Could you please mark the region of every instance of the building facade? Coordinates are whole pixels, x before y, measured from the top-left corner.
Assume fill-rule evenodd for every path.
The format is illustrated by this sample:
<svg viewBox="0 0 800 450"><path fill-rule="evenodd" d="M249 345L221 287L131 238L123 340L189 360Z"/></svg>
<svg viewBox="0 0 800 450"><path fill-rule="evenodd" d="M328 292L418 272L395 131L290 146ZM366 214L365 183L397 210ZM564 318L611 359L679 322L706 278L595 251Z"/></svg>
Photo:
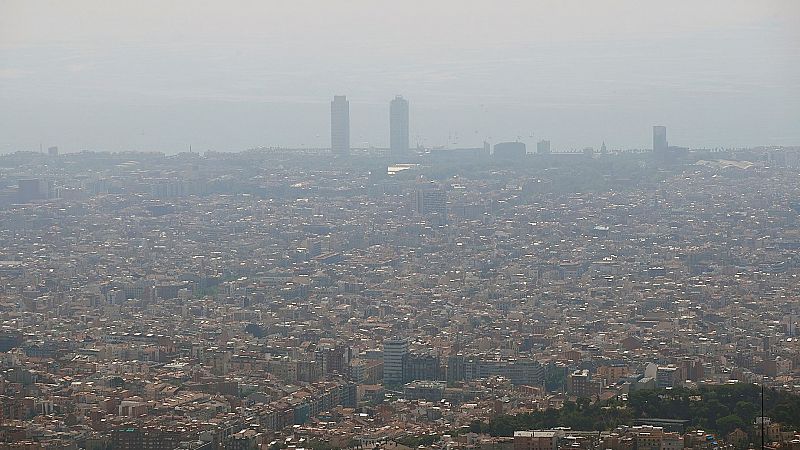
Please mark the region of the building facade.
<svg viewBox="0 0 800 450"><path fill-rule="evenodd" d="M403 383L405 379L405 364L408 354L409 346L409 342L408 338L392 338L384 340L383 346L383 379L384 385L398 385Z"/></svg>

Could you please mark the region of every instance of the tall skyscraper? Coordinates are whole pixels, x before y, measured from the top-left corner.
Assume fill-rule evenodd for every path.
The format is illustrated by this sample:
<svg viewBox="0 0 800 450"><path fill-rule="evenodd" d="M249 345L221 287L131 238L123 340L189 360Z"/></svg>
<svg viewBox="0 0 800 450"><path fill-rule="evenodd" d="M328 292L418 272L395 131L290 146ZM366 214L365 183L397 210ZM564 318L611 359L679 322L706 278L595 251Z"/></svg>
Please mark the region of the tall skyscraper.
<svg viewBox="0 0 800 450"><path fill-rule="evenodd" d="M409 148L409 111L408 102L403 97L398 95L390 103L390 155L395 156L407 155Z"/></svg>
<svg viewBox="0 0 800 450"><path fill-rule="evenodd" d="M542 140L537 143L537 154L550 154L551 152L550 140Z"/></svg>
<svg viewBox="0 0 800 450"><path fill-rule="evenodd" d="M409 342L408 338L390 338L383 341L383 381L384 385L395 385L402 384L405 378L404 369L405 362L407 358L409 347Z"/></svg>
<svg viewBox="0 0 800 450"><path fill-rule="evenodd" d="M667 131L665 126L653 126L653 152L657 154L665 154L668 150Z"/></svg>
<svg viewBox="0 0 800 450"><path fill-rule="evenodd" d="M349 154L350 148L350 131L349 108L349 102L345 96L334 96L334 100L331 103L331 149L333 154L338 155L345 155Z"/></svg>

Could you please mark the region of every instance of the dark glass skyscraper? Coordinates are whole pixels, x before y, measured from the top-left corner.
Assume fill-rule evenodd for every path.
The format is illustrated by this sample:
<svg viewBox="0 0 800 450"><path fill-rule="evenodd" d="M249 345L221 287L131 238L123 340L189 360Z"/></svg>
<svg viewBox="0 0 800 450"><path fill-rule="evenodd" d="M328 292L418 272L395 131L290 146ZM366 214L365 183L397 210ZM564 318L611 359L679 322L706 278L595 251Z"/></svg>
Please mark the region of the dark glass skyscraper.
<svg viewBox="0 0 800 450"><path fill-rule="evenodd" d="M349 108L349 102L345 96L334 96L334 99L331 103L331 149L333 154L340 155L345 155L349 154L350 148L350 131Z"/></svg>
<svg viewBox="0 0 800 450"><path fill-rule="evenodd" d="M392 156L396 156L407 155L409 148L409 111L408 102L403 97L398 95L390 103L390 152Z"/></svg>
<svg viewBox="0 0 800 450"><path fill-rule="evenodd" d="M653 126L653 152L657 154L665 154L668 150L667 131L665 126Z"/></svg>

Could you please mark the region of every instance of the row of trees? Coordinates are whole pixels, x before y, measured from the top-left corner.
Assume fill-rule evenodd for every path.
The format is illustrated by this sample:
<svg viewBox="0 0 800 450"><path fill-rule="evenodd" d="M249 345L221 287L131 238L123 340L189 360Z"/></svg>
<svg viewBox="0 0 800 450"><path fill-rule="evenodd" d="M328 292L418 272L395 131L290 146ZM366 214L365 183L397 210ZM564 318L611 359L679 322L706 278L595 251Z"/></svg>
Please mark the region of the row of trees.
<svg viewBox="0 0 800 450"><path fill-rule="evenodd" d="M664 418L688 420L690 427L706 429L722 434L726 434L738 428L747 431L751 430L756 417L761 416L761 390L759 385L738 383L729 385L711 386L703 386L696 390L680 389L665 391L639 391L630 396L629 405L636 418ZM800 396L790 393L766 388L764 392L764 415L791 428L800 427Z"/></svg>
<svg viewBox="0 0 800 450"><path fill-rule="evenodd" d="M471 424L470 431L498 436L511 436L515 430L545 429L562 426L578 430L611 430L620 425L632 425L635 419L658 418L687 420L689 428L708 430L722 436L738 428L751 433L756 416L760 416L761 395L759 386L747 384L734 384L717 386L705 386L698 389L646 390L631 393L627 402L614 399L603 402L590 403L587 399L580 399L576 402L565 402L563 409L539 411L515 415L499 415L488 422L476 421ZM790 428L800 428L800 396L786 392L769 389L764 394L765 415Z"/></svg>
<svg viewBox="0 0 800 450"><path fill-rule="evenodd" d="M558 427L569 427L575 430L608 430L624 424L632 423L633 417L629 408L619 400L614 400L603 402L590 403L588 399L578 399L578 402L565 402L563 408L546 410L514 415L499 415L488 422L476 421L470 425L470 431L478 433L485 433L495 436L512 436L515 430L547 429Z"/></svg>

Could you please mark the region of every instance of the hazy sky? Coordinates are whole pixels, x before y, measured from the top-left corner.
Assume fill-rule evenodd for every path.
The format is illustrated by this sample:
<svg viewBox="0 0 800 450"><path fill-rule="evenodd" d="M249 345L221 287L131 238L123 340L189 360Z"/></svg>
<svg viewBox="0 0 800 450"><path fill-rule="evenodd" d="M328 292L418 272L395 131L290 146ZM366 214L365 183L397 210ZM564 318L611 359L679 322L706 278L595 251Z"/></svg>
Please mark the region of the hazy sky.
<svg viewBox="0 0 800 450"><path fill-rule="evenodd" d="M519 138L529 143L547 137L556 149L598 147L604 139L610 148L650 148L652 124L667 125L670 144L696 146L800 145L800 1L606 0L499 1L435 0L126 1L0 0L0 153L57 145L62 149L185 151L191 143L195 150L239 150L263 145L329 147L329 102L334 94L346 94L351 102L351 145L388 146L388 102L399 93L410 101L411 144L470 146Z"/></svg>

